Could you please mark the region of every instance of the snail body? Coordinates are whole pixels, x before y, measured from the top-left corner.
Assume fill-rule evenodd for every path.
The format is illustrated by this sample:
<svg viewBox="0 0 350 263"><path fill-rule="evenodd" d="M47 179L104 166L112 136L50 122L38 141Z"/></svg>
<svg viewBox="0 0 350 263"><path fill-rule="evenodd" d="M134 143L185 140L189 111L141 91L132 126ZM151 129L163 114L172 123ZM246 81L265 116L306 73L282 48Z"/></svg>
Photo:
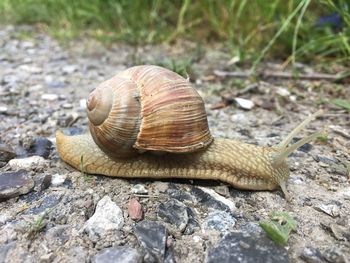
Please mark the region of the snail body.
<svg viewBox="0 0 350 263"><path fill-rule="evenodd" d="M191 86L189 82L174 72L157 66L136 66L122 72L98 86L90 95L87 104L90 134L67 136L60 131L56 132L56 143L59 154L62 159L73 167L88 173L119 177L144 178L161 179L166 178L210 179L226 182L239 189L260 190L273 190L280 186L287 197L286 182L289 176L289 168L285 158L295 149L317 137L320 133L315 133L299 141L292 146L288 146L293 137L320 112L313 114L292 131L290 135L278 145L273 147L263 147L244 143L236 140L217 138L211 136L208 126L204 104L200 96Z"/></svg>

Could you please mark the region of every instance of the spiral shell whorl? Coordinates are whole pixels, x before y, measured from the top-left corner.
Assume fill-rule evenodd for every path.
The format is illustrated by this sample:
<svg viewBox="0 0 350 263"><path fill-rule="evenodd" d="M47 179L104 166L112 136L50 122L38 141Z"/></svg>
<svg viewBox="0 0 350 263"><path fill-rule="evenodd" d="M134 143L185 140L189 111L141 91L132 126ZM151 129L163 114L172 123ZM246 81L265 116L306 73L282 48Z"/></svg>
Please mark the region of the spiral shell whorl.
<svg viewBox="0 0 350 263"><path fill-rule="evenodd" d="M213 140L209 130L203 101L195 89L193 89L188 81L179 75L167 69L156 66L136 66L119 73L112 78L102 83L89 97L87 108L90 122L89 126L93 137L97 145L111 157L128 157L147 150L161 152L167 152L184 153L197 151L206 148Z"/></svg>
<svg viewBox="0 0 350 263"><path fill-rule="evenodd" d="M128 157L137 154L137 150L133 148L139 131L140 121L140 112L139 91L137 86L134 82L116 75L116 76L104 82L95 89L91 94L89 98L87 107L88 115L90 121L89 125L90 131L94 140L99 147L111 157Z"/></svg>

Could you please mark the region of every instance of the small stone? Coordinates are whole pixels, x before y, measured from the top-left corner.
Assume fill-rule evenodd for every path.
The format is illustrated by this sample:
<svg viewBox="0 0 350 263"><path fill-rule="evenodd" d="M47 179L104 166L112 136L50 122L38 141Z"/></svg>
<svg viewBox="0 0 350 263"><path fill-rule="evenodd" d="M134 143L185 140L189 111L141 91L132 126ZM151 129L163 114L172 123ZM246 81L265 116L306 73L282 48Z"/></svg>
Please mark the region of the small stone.
<svg viewBox="0 0 350 263"><path fill-rule="evenodd" d="M298 151L301 151L306 153L310 152L313 147L310 143L307 143L298 148ZM293 138L291 143L293 144L299 141L301 139L299 138Z"/></svg>
<svg viewBox="0 0 350 263"><path fill-rule="evenodd" d="M195 215L191 208L187 207L188 221L186 228L183 233L187 235L190 235L194 233L195 231L195 230L199 229L199 225L197 221L196 220Z"/></svg>
<svg viewBox="0 0 350 263"><path fill-rule="evenodd" d="M8 164L13 170L24 169L29 170L33 169L38 170L36 169L41 169L47 166L47 162L43 157L39 156L32 156L30 157L29 157L21 159L13 159L8 162Z"/></svg>
<svg viewBox="0 0 350 263"><path fill-rule="evenodd" d="M138 201L138 200L134 198L130 200L128 204L128 213L131 219L136 221L140 221L143 217L143 210L141 205Z"/></svg>
<svg viewBox="0 0 350 263"><path fill-rule="evenodd" d="M314 160L318 162L322 162L326 164L331 164L329 165L340 162L336 159L330 156L320 155L316 155L315 157L314 155Z"/></svg>
<svg viewBox="0 0 350 263"><path fill-rule="evenodd" d="M79 101L79 105L80 109L81 109L85 110L86 108L86 103L87 103L86 99L80 99Z"/></svg>
<svg viewBox="0 0 350 263"><path fill-rule="evenodd" d="M0 162L7 162L17 156L14 150L11 146L4 144L0 144Z"/></svg>
<svg viewBox="0 0 350 263"><path fill-rule="evenodd" d="M232 230L236 223L236 219L228 213L224 211L216 211L209 213L209 214L205 220L202 225L202 229L207 230L216 230L222 233L225 233L231 230Z"/></svg>
<svg viewBox="0 0 350 263"><path fill-rule="evenodd" d="M231 210L231 208L230 208L225 204L212 197L213 196L209 194L202 189L195 187L193 187L190 192L192 196L194 196L197 201L207 206L216 210L228 211L229 213Z"/></svg>
<svg viewBox="0 0 350 263"><path fill-rule="evenodd" d="M0 114L6 114L8 110L8 107L4 106L0 106Z"/></svg>
<svg viewBox="0 0 350 263"><path fill-rule="evenodd" d="M62 194L51 194L46 196L45 196L43 200L41 200L40 204L37 206L31 208L26 212L29 214L37 215L54 207L62 200ZM28 199L24 198L22 198L28 202L30 202L31 201L30 196ZM25 197L29 196L30 195L26 195Z"/></svg>
<svg viewBox="0 0 350 263"><path fill-rule="evenodd" d="M34 182L32 178L28 174L25 170L20 170L16 172L5 172L0 174L0 199L6 199L14 197L25 194L31 191L34 187Z"/></svg>
<svg viewBox="0 0 350 263"><path fill-rule="evenodd" d="M66 178L66 175L57 174L53 174L55 175L52 175L51 181L51 185L55 187L57 187L61 185L65 182Z"/></svg>
<svg viewBox="0 0 350 263"><path fill-rule="evenodd" d="M148 221L144 221L139 223L135 226L135 234L140 244L144 249L146 254L145 257L145 262L163 262L165 257L165 252L167 236L167 232L164 226L157 222Z"/></svg>
<svg viewBox="0 0 350 263"><path fill-rule="evenodd" d="M21 70L23 70L29 73L37 74L42 73L42 68L36 66L26 65L22 65L18 68Z"/></svg>
<svg viewBox="0 0 350 263"><path fill-rule="evenodd" d="M185 205L181 202L175 199L172 199L168 201L159 205L157 213L158 217L162 219L166 222L176 226L181 232L184 231L187 225L189 218L188 219L187 209L186 205Z"/></svg>
<svg viewBox="0 0 350 263"><path fill-rule="evenodd" d="M286 89L282 87L278 87L276 91L277 94L283 97L286 97L290 95L290 92Z"/></svg>
<svg viewBox="0 0 350 263"><path fill-rule="evenodd" d="M239 107L241 107L241 108L246 110L250 110L254 107L254 103L250 100L245 99L241 98L237 98L233 99L235 100Z"/></svg>
<svg viewBox="0 0 350 263"><path fill-rule="evenodd" d="M52 142L46 138L44 137L37 137L39 138L35 138L34 140L27 151L27 155L30 156L40 156L46 159L48 158L51 152L52 148Z"/></svg>
<svg viewBox="0 0 350 263"><path fill-rule="evenodd" d="M43 94L41 97L42 100L50 101L54 101L58 99L58 95L56 94L52 94L46 93L48 94Z"/></svg>
<svg viewBox="0 0 350 263"><path fill-rule="evenodd" d="M76 71L78 70L76 69L78 69L76 65L67 65L62 68L62 72L66 74L70 74Z"/></svg>
<svg viewBox="0 0 350 263"><path fill-rule="evenodd" d="M336 203L331 203L327 204L320 204L316 206L315 207L316 210L323 212L333 217L336 217L340 215L340 208L338 204Z"/></svg>
<svg viewBox="0 0 350 263"><path fill-rule="evenodd" d="M169 188L169 184L165 182L157 181L153 183L153 186L155 190L161 193L165 193L168 189Z"/></svg>
<svg viewBox="0 0 350 263"><path fill-rule="evenodd" d="M73 107L74 106L70 103L65 103L61 106L65 109L72 109Z"/></svg>
<svg viewBox="0 0 350 263"><path fill-rule="evenodd" d="M43 191L48 188L51 184L52 176L52 174L45 174L41 176L36 181L36 185L38 185L39 191Z"/></svg>
<svg viewBox="0 0 350 263"><path fill-rule="evenodd" d="M146 189L144 185L141 184L137 184L133 186L131 190L132 193L137 194L148 194L148 190Z"/></svg>
<svg viewBox="0 0 350 263"><path fill-rule="evenodd" d="M94 215L85 223L84 230L88 233L89 237L93 242L97 242L99 239L103 239L105 237L110 233L121 229L124 223L124 220L122 211L108 196L104 196L97 204L96 209Z"/></svg>
<svg viewBox="0 0 350 263"><path fill-rule="evenodd" d="M142 263L143 261L141 254L136 250L136 249L125 246L114 246L116 247L112 247L101 250L99 253L92 258L92 263L113 263L117 262L126 263Z"/></svg>
<svg viewBox="0 0 350 263"><path fill-rule="evenodd" d="M205 262L209 263L213 263L220 262L222 263L237 262L253 263L257 262L277 262L281 263L285 262L289 262L288 254L286 249L282 247L278 247L274 242L267 238L266 235L256 235L238 231L226 234L220 241L217 246L210 250L209 251Z"/></svg>
<svg viewBox="0 0 350 263"><path fill-rule="evenodd" d="M219 194L214 190L209 188L201 187L199 187L201 190L208 194L213 198L219 202L220 202L226 205L232 211L236 210L235 203Z"/></svg>
<svg viewBox="0 0 350 263"><path fill-rule="evenodd" d="M324 259L321 253L317 248L309 247L305 247L302 252L300 256L300 258L304 260L305 262L310 263L323 263L324 261Z"/></svg>

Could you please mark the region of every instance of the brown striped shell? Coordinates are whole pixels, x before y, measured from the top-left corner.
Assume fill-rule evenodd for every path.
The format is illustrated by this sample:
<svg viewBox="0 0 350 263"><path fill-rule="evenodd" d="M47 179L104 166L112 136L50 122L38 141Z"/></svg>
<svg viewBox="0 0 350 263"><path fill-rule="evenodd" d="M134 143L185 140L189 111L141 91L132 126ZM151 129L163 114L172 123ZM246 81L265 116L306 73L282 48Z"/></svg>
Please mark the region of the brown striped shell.
<svg viewBox="0 0 350 263"><path fill-rule="evenodd" d="M87 107L90 131L97 145L111 157L128 157L140 152L149 151L180 153L194 152L203 149L209 145L213 139L209 130L204 104L201 97L188 81L176 73L162 67L147 65L149 66L136 66L119 73L110 79L102 83L91 93L87 102Z"/></svg>

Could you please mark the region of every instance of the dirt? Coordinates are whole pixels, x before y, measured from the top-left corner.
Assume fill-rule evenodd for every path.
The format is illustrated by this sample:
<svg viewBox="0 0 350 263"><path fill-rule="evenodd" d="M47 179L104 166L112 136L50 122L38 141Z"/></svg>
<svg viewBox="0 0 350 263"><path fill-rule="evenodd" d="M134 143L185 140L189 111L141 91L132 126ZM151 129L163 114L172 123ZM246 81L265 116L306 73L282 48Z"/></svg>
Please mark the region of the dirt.
<svg viewBox="0 0 350 263"><path fill-rule="evenodd" d="M237 220L233 231L250 222L256 223L264 219L268 220L271 211L286 211L297 220L297 230L291 233L286 249L291 262L302 262L306 257L308 247L319 252L319 257L326 262L350 262L350 183L349 179L350 139L346 136L350 130L350 113L330 103L333 98L350 98L350 83L333 83L322 80L313 81L293 79L240 79L220 78L212 72L217 69L238 70L242 65L227 65L231 58L223 47L206 46L192 62L189 69L191 80L205 100L211 132L216 137L232 138L263 146L275 145L288 135L290 131L310 114L323 107L326 112L310 124L297 138L301 138L315 131L327 130L327 141L316 140L304 148L293 153L288 159L292 173L287 186L292 199L288 202L281 191L241 191L219 182L206 182L195 180L165 180L161 183L153 180L128 180L86 175L74 170L61 161L54 146L44 167L33 167L28 170L36 184L35 188L29 193L0 202L0 252L7 245L15 242L7 256L8 262L87 262L102 249L115 245L129 246L141 250L133 229L135 222L127 215L128 201L136 196L143 207L144 220L163 222L157 215L158 206L170 199L169 189L185 194L198 187L213 189L235 205L232 213ZM0 141L12 147L18 153L26 153L26 142L39 137L46 137L55 143L54 132L61 129L83 132L87 132L87 120L84 107L87 96L99 83L121 70L136 64L152 64L171 59L184 59L196 53L197 47L192 43L183 42L171 46L161 45L138 47L131 47L125 44L114 44L107 47L91 39L84 39L64 45L32 27L1 26L0 31L0 106L7 108L0 113ZM174 257L177 262L204 262L209 249L215 247L223 233L211 234L201 229L201 225L213 208L203 202L187 201L186 205L194 211L198 225L193 233L186 235L175 227L168 226L168 241L174 249ZM93 242L84 231L84 224L94 213L97 202L107 195L123 210L125 223L119 232ZM254 102L255 107L250 110L243 110L229 99L236 97L237 88L245 88L250 85L256 86L239 96ZM64 183L42 187L45 177L64 174ZM135 184L143 184L149 193L142 197L132 193ZM226 94L225 107L214 110L210 108L222 100L221 95ZM263 67L279 71L279 63L265 63ZM299 65L301 71L313 72L313 66ZM13 170L8 164L0 169L0 173ZM48 97L42 94L55 94Z"/></svg>

